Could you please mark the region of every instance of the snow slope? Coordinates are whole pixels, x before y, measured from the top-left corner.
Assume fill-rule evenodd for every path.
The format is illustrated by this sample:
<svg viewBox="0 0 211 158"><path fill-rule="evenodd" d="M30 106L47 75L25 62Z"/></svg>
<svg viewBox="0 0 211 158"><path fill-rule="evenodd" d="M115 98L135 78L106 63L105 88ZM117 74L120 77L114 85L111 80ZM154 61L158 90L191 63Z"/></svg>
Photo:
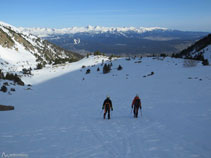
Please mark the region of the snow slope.
<svg viewBox="0 0 211 158"><path fill-rule="evenodd" d="M3 22L0 22L0 29L10 37L14 42L14 46L11 48L10 48L0 45L0 58L2 62L0 63L5 63L3 62L9 63L3 65L1 64L0 68L6 71L18 71L22 70L23 67L27 68L31 67L35 67L37 63L36 60L35 56L30 52L30 50L25 49L24 45L23 45L16 41L14 37L10 31L7 29L12 29L10 30L17 32L15 33L20 33L20 31L16 28L15 27L10 25ZM30 40L31 40L36 37L32 36ZM28 36L27 32L25 35L27 34Z"/></svg>
<svg viewBox="0 0 211 158"><path fill-rule="evenodd" d="M202 50L204 57L205 60L206 58L209 62L210 64L211 62L211 45L209 45Z"/></svg>
<svg viewBox="0 0 211 158"><path fill-rule="evenodd" d="M23 76L23 79L25 83L32 84L34 85L42 83L54 78L58 77L65 74L79 70L83 67L81 66L92 66L97 64L101 64L102 62L102 60L107 61L108 61L108 57L98 56L94 57L92 57L88 59L85 58L77 62L74 62L70 64L62 64L54 66L55 65L49 65L45 68L41 70L33 71L33 76Z"/></svg>
<svg viewBox="0 0 211 158"><path fill-rule="evenodd" d="M69 158L106 158L110 157L121 158L198 158L209 158L211 154L211 128L210 124L211 118L211 71L210 66L206 67L199 64L194 67L183 67L184 60L167 58L163 60L161 59L143 58L139 64L140 59L132 60L128 61L124 59L114 60L111 72L107 74L102 74L102 67L99 62L104 58L91 57L78 62L56 68L47 68L34 72L34 77L24 79L25 82L33 84L32 91L27 91L21 88L11 95L0 93L1 103L2 104L15 106L15 111L0 112L0 153L11 154L26 154L31 158L43 157L48 158L60 157ZM113 102L114 111L112 113L111 120L103 120L101 111L102 105L106 95L110 95ZM130 107L132 100L136 93L140 95L143 105L142 118L140 114L138 119L133 118ZM90 74L85 74L87 68L81 69L82 65L90 66L91 72ZM124 70L118 71L116 69L120 63ZM154 75L146 76L153 71ZM97 72L97 67L100 67L101 71ZM95 64L99 64L94 67L91 66ZM46 74L49 78L46 77L42 74ZM37 82L37 78L41 79Z"/></svg>
<svg viewBox="0 0 211 158"><path fill-rule="evenodd" d="M211 63L211 45L209 45L202 50L203 52L204 50L203 56L204 54L204 59L206 59L210 62L208 63Z"/></svg>
<svg viewBox="0 0 211 158"><path fill-rule="evenodd" d="M4 69L5 72L11 71L15 71L16 72L20 71L24 68L31 68L29 67L35 68L37 64L35 56L28 51L21 45L17 43L18 47L17 47L19 51L14 50L16 49L3 48L0 44L0 57L2 61L9 63L7 64L2 65L4 66L0 66L0 68Z"/></svg>
<svg viewBox="0 0 211 158"><path fill-rule="evenodd" d="M209 45L199 51L196 51L194 48L194 50L190 52L191 57L195 58L193 57L196 56L200 54L202 54L205 60L206 58L210 63L211 61L211 45Z"/></svg>
<svg viewBox="0 0 211 158"><path fill-rule="evenodd" d="M26 32L22 31L15 27L0 21L0 69L1 69L5 72L18 72L22 70L24 68L36 68L38 63L41 63L42 65L47 64L53 63L56 59L65 59L63 58L74 59L78 60L81 58L79 56L69 51L65 51L65 50L54 45L31 34Z"/></svg>

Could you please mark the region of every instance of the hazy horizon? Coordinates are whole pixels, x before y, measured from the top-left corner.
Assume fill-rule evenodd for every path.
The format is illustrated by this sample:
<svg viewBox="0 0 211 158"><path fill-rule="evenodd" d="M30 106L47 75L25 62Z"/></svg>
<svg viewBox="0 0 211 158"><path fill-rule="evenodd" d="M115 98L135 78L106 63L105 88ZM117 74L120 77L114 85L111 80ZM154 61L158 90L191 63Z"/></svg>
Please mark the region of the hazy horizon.
<svg viewBox="0 0 211 158"><path fill-rule="evenodd" d="M105 1L89 0L90 1L82 0L75 1L71 0L57 0L53 1L47 0L44 1L40 0L29 0L31 1L23 0L18 1L12 0L14 1L1 1L0 20L1 21L8 23L17 27L26 27L55 28L57 29L73 27L84 27L89 25L93 26L116 27L159 27L184 31L194 31L211 32L211 1L209 0L180 0L176 1L160 0L161 1L153 0L119 0L113 1L109 0Z"/></svg>

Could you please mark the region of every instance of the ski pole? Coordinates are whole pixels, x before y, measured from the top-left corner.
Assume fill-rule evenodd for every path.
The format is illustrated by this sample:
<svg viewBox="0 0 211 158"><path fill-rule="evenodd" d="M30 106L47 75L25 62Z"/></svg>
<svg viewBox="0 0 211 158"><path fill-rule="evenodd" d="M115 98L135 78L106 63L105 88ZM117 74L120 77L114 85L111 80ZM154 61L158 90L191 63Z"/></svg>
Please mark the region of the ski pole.
<svg viewBox="0 0 211 158"><path fill-rule="evenodd" d="M131 106L131 110L130 115L132 115L133 109Z"/></svg>
<svg viewBox="0 0 211 158"><path fill-rule="evenodd" d="M141 109L141 118L142 116L142 107Z"/></svg>
<svg viewBox="0 0 211 158"><path fill-rule="evenodd" d="M131 105L131 115L132 113L133 107Z"/></svg>

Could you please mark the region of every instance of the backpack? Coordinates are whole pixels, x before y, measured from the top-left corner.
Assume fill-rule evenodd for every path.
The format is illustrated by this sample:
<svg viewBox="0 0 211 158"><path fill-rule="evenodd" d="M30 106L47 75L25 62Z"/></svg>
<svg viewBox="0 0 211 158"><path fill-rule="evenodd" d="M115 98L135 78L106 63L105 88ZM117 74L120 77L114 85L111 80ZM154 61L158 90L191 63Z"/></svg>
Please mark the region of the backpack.
<svg viewBox="0 0 211 158"><path fill-rule="evenodd" d="M139 108L140 104L140 99L138 97L135 101L134 106L135 104L135 107Z"/></svg>
<svg viewBox="0 0 211 158"><path fill-rule="evenodd" d="M105 109L108 108L110 108L111 107L110 102L110 100L106 100L105 105Z"/></svg>

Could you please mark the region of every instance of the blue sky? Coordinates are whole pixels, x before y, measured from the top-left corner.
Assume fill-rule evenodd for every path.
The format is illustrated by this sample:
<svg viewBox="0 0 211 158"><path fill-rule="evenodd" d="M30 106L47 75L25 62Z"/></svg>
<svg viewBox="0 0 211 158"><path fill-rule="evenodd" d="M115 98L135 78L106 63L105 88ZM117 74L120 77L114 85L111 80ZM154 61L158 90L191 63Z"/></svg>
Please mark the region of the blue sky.
<svg viewBox="0 0 211 158"><path fill-rule="evenodd" d="M117 26L152 27L156 26L189 31L207 31L211 32L211 0L2 0L0 4L0 21L3 21L15 26L32 27L41 27L60 28L76 26L85 26L89 25L110 26L119 27Z"/></svg>

